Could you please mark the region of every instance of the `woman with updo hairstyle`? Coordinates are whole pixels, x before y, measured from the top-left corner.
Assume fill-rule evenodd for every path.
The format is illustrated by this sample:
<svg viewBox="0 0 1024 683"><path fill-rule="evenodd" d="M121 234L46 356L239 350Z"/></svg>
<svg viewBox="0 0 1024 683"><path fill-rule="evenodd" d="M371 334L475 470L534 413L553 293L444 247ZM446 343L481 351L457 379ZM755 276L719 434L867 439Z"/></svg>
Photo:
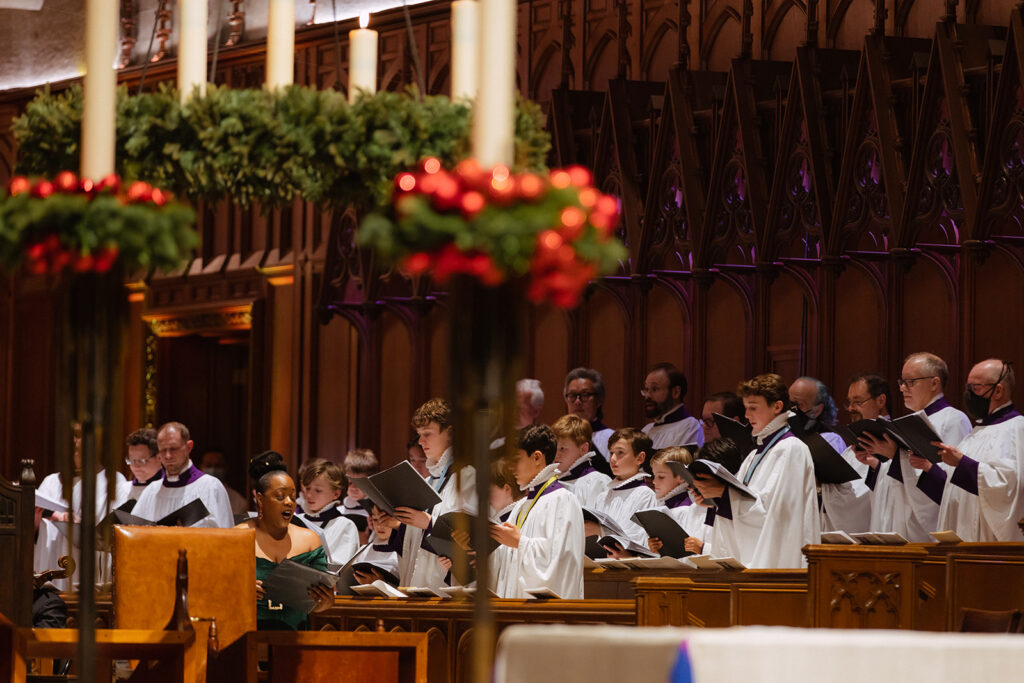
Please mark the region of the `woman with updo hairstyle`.
<svg viewBox="0 0 1024 683"><path fill-rule="evenodd" d="M240 524L237 528L255 529L255 547L257 602L257 630L305 630L308 626L308 616L302 610L268 601L262 586L263 580L282 562L287 559L322 570L327 568L326 556L319 537L315 532L291 523L296 507L296 488L281 455L273 451L267 451L252 458L249 465L249 474L254 488L257 507L257 517ZM322 584L310 589L309 594L316 603L312 611L317 612L325 610L333 604L334 590Z"/></svg>

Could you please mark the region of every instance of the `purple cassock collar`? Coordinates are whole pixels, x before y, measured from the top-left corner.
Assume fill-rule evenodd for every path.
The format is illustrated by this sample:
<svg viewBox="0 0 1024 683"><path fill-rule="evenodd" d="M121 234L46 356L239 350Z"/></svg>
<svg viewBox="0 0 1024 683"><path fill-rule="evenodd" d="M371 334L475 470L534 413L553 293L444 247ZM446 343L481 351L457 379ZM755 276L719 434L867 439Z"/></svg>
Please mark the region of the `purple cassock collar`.
<svg viewBox="0 0 1024 683"><path fill-rule="evenodd" d="M681 404L667 413L660 419L654 421L654 426L669 424L681 421L690 417L690 416L682 402Z"/></svg>
<svg viewBox="0 0 1024 683"><path fill-rule="evenodd" d="M644 478L637 478L621 485L612 487L612 489L618 491L622 491L641 487L648 486Z"/></svg>
<svg viewBox="0 0 1024 683"><path fill-rule="evenodd" d="M184 487L194 482L206 474L190 463L189 468L177 477L177 481L171 481L167 480L166 469L163 474L163 487L174 488Z"/></svg>
<svg viewBox="0 0 1024 683"><path fill-rule="evenodd" d="M951 407L951 405L944 395L940 396L930 404L924 408L924 412L928 417L946 408Z"/></svg>
<svg viewBox="0 0 1024 683"><path fill-rule="evenodd" d="M163 478L164 474L164 470L162 469L156 473L149 479L144 482L139 482L137 478L133 477L132 482L132 486L146 486L158 480Z"/></svg>
<svg viewBox="0 0 1024 683"><path fill-rule="evenodd" d="M561 481L573 481L582 477L592 472L596 472L596 469L590 464L590 460L588 459L571 468L567 473L560 478Z"/></svg>
<svg viewBox="0 0 1024 683"><path fill-rule="evenodd" d="M692 505L692 501L686 491L684 491L664 501L664 506L670 509Z"/></svg>
<svg viewBox="0 0 1024 683"><path fill-rule="evenodd" d="M1016 410L1012 403L985 417L979 424L983 426L989 426L999 424L1007 421L1015 417L1021 416L1020 412Z"/></svg>
<svg viewBox="0 0 1024 683"><path fill-rule="evenodd" d="M546 495L550 493L563 488L563 486L556 480L545 488L543 483L529 489L527 493L527 500L532 500L538 496L538 492L541 492L541 496Z"/></svg>

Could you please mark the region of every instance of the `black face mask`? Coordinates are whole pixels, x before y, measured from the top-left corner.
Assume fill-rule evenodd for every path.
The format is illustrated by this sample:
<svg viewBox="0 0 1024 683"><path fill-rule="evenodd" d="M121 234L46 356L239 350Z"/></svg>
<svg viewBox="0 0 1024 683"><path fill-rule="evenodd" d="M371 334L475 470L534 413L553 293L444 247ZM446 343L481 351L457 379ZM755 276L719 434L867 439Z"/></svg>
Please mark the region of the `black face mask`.
<svg viewBox="0 0 1024 683"><path fill-rule="evenodd" d="M964 396L964 402L968 413L976 420L981 420L988 416L991 396L995 388L994 386L989 391L982 395L978 395L969 389L965 389Z"/></svg>

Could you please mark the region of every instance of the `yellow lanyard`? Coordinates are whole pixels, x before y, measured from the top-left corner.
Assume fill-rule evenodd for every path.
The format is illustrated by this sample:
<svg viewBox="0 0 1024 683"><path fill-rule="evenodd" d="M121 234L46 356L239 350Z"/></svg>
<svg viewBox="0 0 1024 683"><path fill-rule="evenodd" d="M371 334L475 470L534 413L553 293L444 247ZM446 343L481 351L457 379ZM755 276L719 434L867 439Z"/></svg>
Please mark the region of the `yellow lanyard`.
<svg viewBox="0 0 1024 683"><path fill-rule="evenodd" d="M556 476L551 476L539 490L537 494L528 506L524 506L517 516L516 527L521 530L521 529L533 507L547 488L558 479Z"/></svg>

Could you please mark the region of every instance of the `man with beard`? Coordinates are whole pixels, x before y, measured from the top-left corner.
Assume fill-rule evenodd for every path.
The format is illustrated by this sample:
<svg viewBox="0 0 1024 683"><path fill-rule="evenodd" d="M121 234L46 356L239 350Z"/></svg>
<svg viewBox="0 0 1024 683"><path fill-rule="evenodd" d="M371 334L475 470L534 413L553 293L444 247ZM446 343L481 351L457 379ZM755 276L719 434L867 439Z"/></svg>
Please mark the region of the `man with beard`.
<svg viewBox="0 0 1024 683"><path fill-rule="evenodd" d="M659 363L653 367L646 377L641 393L644 400L645 416L653 420L641 429L652 439L654 449L658 450L672 446L704 446L704 434L699 421L688 413L683 402L687 389L687 381L684 374L670 363Z"/></svg>

